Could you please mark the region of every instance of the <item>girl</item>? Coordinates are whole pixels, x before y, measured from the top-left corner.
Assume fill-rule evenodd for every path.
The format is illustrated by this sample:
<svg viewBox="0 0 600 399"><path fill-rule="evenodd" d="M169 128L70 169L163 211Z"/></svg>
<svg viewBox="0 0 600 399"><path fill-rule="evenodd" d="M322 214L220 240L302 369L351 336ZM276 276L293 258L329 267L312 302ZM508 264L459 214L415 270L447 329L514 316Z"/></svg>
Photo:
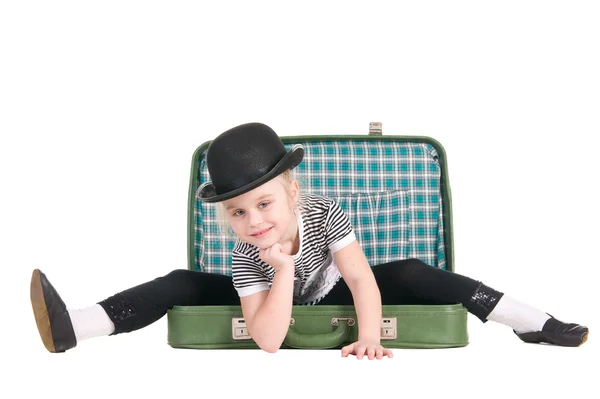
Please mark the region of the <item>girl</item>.
<svg viewBox="0 0 600 399"><path fill-rule="evenodd" d="M161 318L173 305L240 305L251 336L262 349L268 352L277 352L287 332L293 304L319 305L326 304L355 305L359 328L358 341L342 348L342 356L353 354L360 359L365 355L370 359L393 355L391 351L381 346L379 337L382 304L428 304L461 303L483 322L491 320L510 326L521 340L532 343L547 343L564 346L579 346L587 340L588 328L575 324L567 324L468 277L430 266L417 259L400 260L370 267L352 228L340 206L327 197L301 193L290 171L302 161L305 151L298 145L287 151L279 136L265 124L251 123L230 129L213 140L207 152L207 164L211 180L198 189L197 196L201 201L217 203L237 238L232 254L232 277L182 269L116 294L86 309L68 309L45 275L37 269L33 271L30 290L33 310L42 341L50 352L63 352L76 346L78 342L91 337L129 332L142 328Z"/></svg>

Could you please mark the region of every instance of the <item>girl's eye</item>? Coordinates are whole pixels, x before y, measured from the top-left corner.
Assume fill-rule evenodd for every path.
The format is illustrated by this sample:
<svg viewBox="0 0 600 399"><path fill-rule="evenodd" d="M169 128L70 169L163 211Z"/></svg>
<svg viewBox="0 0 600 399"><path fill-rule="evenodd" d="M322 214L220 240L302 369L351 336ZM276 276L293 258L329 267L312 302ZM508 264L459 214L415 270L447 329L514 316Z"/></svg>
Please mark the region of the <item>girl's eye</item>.
<svg viewBox="0 0 600 399"><path fill-rule="evenodd" d="M259 204L259 208L266 208L264 207L268 206L269 203L268 202L264 202Z"/></svg>
<svg viewBox="0 0 600 399"><path fill-rule="evenodd" d="M242 216L244 212L242 210L238 210L234 212L233 215L234 216Z"/></svg>

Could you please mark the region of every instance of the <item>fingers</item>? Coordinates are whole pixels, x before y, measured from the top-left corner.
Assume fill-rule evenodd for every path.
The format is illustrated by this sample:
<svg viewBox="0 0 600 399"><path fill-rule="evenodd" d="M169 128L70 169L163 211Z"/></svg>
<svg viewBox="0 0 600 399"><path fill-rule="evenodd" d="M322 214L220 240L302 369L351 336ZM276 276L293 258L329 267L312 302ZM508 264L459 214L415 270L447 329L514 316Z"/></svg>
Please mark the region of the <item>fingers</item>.
<svg viewBox="0 0 600 399"><path fill-rule="evenodd" d="M385 355L389 358L393 358L393 352L389 349L387 349L381 346L376 346L358 345L355 343L342 347L342 357L348 357L348 355L352 354L356 355L356 359L360 360L366 355L369 360L378 359L382 359Z"/></svg>
<svg viewBox="0 0 600 399"><path fill-rule="evenodd" d="M365 345L356 345L356 343L353 343L342 348L342 357L348 357L348 355L353 354L360 360L364 355L367 348Z"/></svg>
<svg viewBox="0 0 600 399"><path fill-rule="evenodd" d="M276 257L281 254L283 253L283 248L281 244L279 243L275 243L274 245L266 249L265 250L266 255L270 257Z"/></svg>
<svg viewBox="0 0 600 399"><path fill-rule="evenodd" d="M385 349L383 349L384 355L385 355L389 358L393 358L393 354L392 350L388 349L383 348Z"/></svg>
<svg viewBox="0 0 600 399"><path fill-rule="evenodd" d="M342 357L346 357L350 354L354 352L354 344L350 344L342 348Z"/></svg>
<svg viewBox="0 0 600 399"><path fill-rule="evenodd" d="M393 353L391 349L387 349L381 346L378 346L375 351L376 355L375 357L378 359L382 359L385 355L386 356L389 358L393 358Z"/></svg>
<svg viewBox="0 0 600 399"><path fill-rule="evenodd" d="M282 253L283 252L283 248L281 244L278 242L277 241L269 250L276 254Z"/></svg>
<svg viewBox="0 0 600 399"><path fill-rule="evenodd" d="M361 360L367 351L367 346L365 345L361 345L357 347L355 347L355 351L357 359L360 360Z"/></svg>
<svg viewBox="0 0 600 399"><path fill-rule="evenodd" d="M279 255L283 253L283 249L281 245L282 244L276 243L274 245L268 248L264 249L259 249L259 255L262 260L269 264L272 264L273 260L274 259L278 259Z"/></svg>
<svg viewBox="0 0 600 399"><path fill-rule="evenodd" d="M268 248L259 250L259 255L262 257L270 258L275 257L283 253L283 248L281 244L279 243L275 243L274 245Z"/></svg>
<svg viewBox="0 0 600 399"><path fill-rule="evenodd" d="M375 346L371 346L367 348L367 355L369 360L373 360L375 358L376 348Z"/></svg>

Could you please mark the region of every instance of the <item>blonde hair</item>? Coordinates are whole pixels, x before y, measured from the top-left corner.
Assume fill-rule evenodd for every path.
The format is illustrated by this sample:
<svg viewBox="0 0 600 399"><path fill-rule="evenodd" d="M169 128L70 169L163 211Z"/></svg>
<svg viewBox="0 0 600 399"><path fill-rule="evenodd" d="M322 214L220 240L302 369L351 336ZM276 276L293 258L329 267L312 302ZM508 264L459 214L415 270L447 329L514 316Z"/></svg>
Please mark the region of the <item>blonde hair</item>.
<svg viewBox="0 0 600 399"><path fill-rule="evenodd" d="M226 210L223 202L217 202L215 205L217 223L219 230L231 238L236 238L237 236L233 230L228 220ZM277 176L273 179L278 179L288 184L283 184L285 190L291 203L293 199L290 185L294 180L300 185L296 176L295 170L288 169ZM292 204L293 208L300 211L302 209L300 195L298 198L297 204Z"/></svg>

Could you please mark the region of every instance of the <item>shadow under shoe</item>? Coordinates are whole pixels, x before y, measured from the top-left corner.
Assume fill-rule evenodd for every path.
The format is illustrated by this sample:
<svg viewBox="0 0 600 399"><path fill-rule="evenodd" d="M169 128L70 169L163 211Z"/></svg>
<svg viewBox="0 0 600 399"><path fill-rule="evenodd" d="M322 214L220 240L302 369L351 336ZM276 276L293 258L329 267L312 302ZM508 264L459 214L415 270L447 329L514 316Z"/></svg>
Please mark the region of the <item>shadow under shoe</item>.
<svg viewBox="0 0 600 399"><path fill-rule="evenodd" d="M64 352L69 349L75 347L77 343L71 320L65 304L62 300L57 292L45 276L39 269L35 269L32 274L30 289L30 294L31 302L37 326L44 345L49 352L56 353Z"/></svg>
<svg viewBox="0 0 600 399"><path fill-rule="evenodd" d="M586 342L589 334L589 328L573 323L564 323L552 317L546 321L541 331L522 333L518 333L513 330L518 337L523 341L529 343L546 343L560 346L573 347L577 347Z"/></svg>

